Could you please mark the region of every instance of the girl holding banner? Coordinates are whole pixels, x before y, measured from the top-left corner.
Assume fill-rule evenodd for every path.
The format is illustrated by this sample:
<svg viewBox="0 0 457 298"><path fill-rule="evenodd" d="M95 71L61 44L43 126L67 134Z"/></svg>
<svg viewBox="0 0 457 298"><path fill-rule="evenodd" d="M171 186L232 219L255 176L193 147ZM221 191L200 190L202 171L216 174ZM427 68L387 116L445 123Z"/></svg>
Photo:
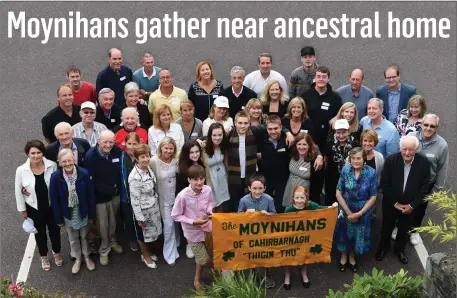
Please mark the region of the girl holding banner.
<svg viewBox="0 0 457 298"><path fill-rule="evenodd" d="M332 206L321 206L316 203L309 200L309 194L308 189L304 187L299 185L294 188L292 196L291 205L286 208L284 213L296 212L308 210L313 210L329 208L338 206L338 203L335 202ZM310 287L310 283L309 279L307 275L307 265L304 265L301 270L302 279L303 285L306 289ZM290 276L290 271L288 266L284 267L285 272L284 287L287 291L291 289Z"/></svg>

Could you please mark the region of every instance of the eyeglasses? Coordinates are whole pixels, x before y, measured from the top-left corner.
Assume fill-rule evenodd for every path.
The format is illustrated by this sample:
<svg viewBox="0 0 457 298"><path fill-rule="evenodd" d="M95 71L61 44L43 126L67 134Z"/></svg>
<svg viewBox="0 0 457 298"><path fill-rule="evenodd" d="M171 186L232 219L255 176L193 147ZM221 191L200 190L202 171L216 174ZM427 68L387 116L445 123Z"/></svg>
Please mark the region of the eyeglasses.
<svg viewBox="0 0 457 298"><path fill-rule="evenodd" d="M391 77L386 77L387 80L394 79L395 79L399 76L389 76Z"/></svg>
<svg viewBox="0 0 457 298"><path fill-rule="evenodd" d="M83 111L83 113L87 115L88 114L94 115L96 113L92 111Z"/></svg>
<svg viewBox="0 0 457 298"><path fill-rule="evenodd" d="M438 126L432 124L428 124L424 123L423 126L427 128L429 128L429 127L433 129L434 129Z"/></svg>

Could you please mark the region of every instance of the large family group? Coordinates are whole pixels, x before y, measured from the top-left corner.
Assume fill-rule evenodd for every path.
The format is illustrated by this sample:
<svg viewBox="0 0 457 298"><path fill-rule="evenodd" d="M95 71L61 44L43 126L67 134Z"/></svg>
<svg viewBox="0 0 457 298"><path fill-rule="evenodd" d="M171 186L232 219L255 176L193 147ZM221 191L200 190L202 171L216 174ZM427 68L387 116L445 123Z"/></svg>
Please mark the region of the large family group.
<svg viewBox="0 0 457 298"><path fill-rule="evenodd" d="M132 250L140 249L142 262L150 268L156 268L157 256L149 244L157 241L163 232L163 259L171 266L176 266L181 229L186 239L186 255L196 261L195 286L199 292L202 268L212 266L211 213L228 212L260 212L269 214L337 207L338 215L333 244L340 253L339 270L357 271L356 256L370 251L371 222L382 206L382 233L375 259L381 261L390 249L391 238L395 240L394 250L402 264L409 262L404 250L409 238L412 245L419 244L420 238L413 229L420 226L427 207L426 195L444 188L448 169L448 144L437 132L440 122L438 115L427 113L426 99L416 93L416 87L401 82L399 68L393 64L384 70L385 84L376 88L375 94L364 85L364 72L357 68L350 73L348 84L334 91L330 85L330 69L317 65L314 47L306 46L301 51L301 66L292 71L289 81L272 69L273 57L265 52L258 57L259 69L246 75L241 66L231 68L231 86L225 88L216 77L211 61L201 61L196 68L196 80L187 91L174 86L174 78L170 69L156 67L151 53L144 53L141 68L133 72L123 64L122 52L114 47L108 54L109 65L98 73L96 86L81 79L82 71L73 65L67 69L68 82L57 88L57 106L42 118L42 130L47 146L41 140L29 140L24 147L28 160L17 168L15 184L17 207L22 217L32 219L37 231L35 237L43 270L50 271L47 243L47 227L56 266L62 266L60 226L66 230L73 260L72 273L79 273L83 261L89 270L95 270L95 265L90 256L95 246L101 265L109 265L109 252L122 253L123 249L116 239L116 219L121 219ZM304 287L310 286L305 266L300 269ZM275 287L271 272L266 270L266 287ZM290 274L286 267L284 289L291 289Z"/></svg>

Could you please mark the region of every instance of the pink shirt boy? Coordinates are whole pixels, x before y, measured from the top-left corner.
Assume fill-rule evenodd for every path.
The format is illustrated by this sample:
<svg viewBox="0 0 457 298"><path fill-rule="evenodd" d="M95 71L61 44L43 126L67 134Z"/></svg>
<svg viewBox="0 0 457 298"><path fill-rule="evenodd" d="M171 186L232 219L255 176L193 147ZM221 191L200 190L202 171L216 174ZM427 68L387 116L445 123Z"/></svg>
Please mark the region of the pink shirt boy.
<svg viewBox="0 0 457 298"><path fill-rule="evenodd" d="M185 238L191 242L200 242L205 241L205 236L204 232L212 232L212 224L211 220L202 225L193 225L193 221L201 217L212 213L212 205L213 197L211 188L205 184L202 189L201 193L197 194L194 192L190 186L182 190L177 196L171 214L172 218L176 221L181 222Z"/></svg>

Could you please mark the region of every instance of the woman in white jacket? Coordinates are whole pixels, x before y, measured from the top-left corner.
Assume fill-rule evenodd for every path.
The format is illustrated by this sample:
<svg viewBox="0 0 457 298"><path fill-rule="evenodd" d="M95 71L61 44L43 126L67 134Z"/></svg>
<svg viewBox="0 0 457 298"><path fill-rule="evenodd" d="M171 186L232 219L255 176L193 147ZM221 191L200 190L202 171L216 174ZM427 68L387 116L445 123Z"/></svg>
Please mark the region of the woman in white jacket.
<svg viewBox="0 0 457 298"><path fill-rule="evenodd" d="M41 262L42 268L46 271L50 270L51 265L48 256L47 237L46 226L48 230L54 256L54 261L57 266L62 266L62 258L60 254L61 248L60 230L55 221L52 209L50 205L49 188L51 174L56 171L57 167L56 163L47 159L44 157L45 147L41 141L37 140L32 140L27 142L24 149L28 158L25 163L17 168L15 180L15 194L18 211L23 218L31 218L38 233L35 234L35 239L41 258Z"/></svg>

